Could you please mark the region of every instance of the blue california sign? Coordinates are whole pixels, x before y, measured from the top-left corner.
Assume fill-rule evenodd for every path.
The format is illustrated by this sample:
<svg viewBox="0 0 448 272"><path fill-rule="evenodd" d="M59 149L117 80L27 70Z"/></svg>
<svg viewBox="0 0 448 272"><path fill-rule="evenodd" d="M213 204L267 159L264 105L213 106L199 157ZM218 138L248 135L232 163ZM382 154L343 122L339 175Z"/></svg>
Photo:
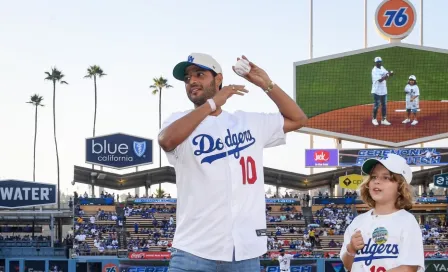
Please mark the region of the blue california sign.
<svg viewBox="0 0 448 272"><path fill-rule="evenodd" d="M153 163L153 140L151 139L143 138L121 133L117 133L115 134L107 135L86 139L86 163L105 166L111 168L120 169L149 164Z"/></svg>
<svg viewBox="0 0 448 272"><path fill-rule="evenodd" d="M448 188L448 173L446 173L442 174L434 175L433 178L434 185L440 187Z"/></svg>
<svg viewBox="0 0 448 272"><path fill-rule="evenodd" d="M0 207L5 208L19 208L33 206L47 205L51 205L56 204L57 196L57 189L56 185L52 184L43 183L27 181L13 180L0 180Z"/></svg>

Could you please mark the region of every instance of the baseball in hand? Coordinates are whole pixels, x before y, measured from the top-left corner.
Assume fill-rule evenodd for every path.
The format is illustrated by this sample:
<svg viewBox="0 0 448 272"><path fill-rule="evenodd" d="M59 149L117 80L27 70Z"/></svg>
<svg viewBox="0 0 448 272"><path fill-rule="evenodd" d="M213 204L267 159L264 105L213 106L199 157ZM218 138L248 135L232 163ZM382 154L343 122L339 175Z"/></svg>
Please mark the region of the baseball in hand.
<svg viewBox="0 0 448 272"><path fill-rule="evenodd" d="M244 59L239 59L241 60L238 60L234 67L235 72L240 76L245 76L249 73L251 69L250 66L249 61L248 61Z"/></svg>

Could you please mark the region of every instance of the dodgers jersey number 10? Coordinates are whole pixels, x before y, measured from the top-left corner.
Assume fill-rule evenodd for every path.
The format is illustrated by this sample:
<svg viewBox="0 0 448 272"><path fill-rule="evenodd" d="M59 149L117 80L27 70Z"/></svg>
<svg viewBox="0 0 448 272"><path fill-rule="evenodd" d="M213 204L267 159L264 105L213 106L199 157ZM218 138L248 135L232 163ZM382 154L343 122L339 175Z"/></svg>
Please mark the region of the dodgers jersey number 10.
<svg viewBox="0 0 448 272"><path fill-rule="evenodd" d="M236 260L258 257L267 251L263 161L263 148L285 144L285 134L283 130L283 117L279 114L272 114L237 112L232 114L224 111L217 116L208 116L184 142L171 152L167 153L168 160L174 167L176 171L176 182L178 190L177 215L177 225L173 247L180 249L203 258L227 261L232 261L234 249ZM189 112L176 113L163 124L164 128Z"/></svg>

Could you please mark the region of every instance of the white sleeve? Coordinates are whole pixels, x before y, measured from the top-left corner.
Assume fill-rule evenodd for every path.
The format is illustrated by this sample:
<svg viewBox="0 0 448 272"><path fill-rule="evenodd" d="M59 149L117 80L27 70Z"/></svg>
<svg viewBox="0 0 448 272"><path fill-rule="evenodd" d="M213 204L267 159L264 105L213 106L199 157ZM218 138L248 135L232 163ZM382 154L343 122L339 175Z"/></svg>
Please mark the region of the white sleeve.
<svg viewBox="0 0 448 272"><path fill-rule="evenodd" d="M165 152L166 155L168 160L171 165L175 165L181 157L181 156L183 152L186 141L185 141L179 145L173 150L169 152ZM177 120L183 117L186 113L184 112L177 112L175 113L174 113L162 123L161 130L159 131L159 135L163 130Z"/></svg>
<svg viewBox="0 0 448 272"><path fill-rule="evenodd" d="M419 266L418 272L422 272L425 271L424 258L424 249L423 244L422 233L420 228L415 218L410 218L407 228L403 228L402 236L400 238L400 250L398 258L398 265Z"/></svg>
<svg viewBox="0 0 448 272"><path fill-rule="evenodd" d="M255 113L256 121L259 127L260 135L262 138L263 147L267 148L282 145L286 143L286 135L283 129L284 123L284 117L279 113Z"/></svg>

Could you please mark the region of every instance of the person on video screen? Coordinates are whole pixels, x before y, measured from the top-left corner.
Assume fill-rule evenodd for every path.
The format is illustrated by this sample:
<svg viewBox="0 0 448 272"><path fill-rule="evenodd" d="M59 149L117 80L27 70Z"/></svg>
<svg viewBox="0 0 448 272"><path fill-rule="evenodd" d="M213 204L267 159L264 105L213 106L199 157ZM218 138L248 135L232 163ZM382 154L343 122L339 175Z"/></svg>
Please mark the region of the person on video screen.
<svg viewBox="0 0 448 272"><path fill-rule="evenodd" d="M419 88L417 84L416 76L412 74L409 78L408 83L405 87L404 91L405 91L406 95L405 99L406 103L406 107L407 115L406 119L401 123L405 124L410 122L413 126L418 124L417 116L417 112L419 108L419 99L420 93ZM411 111L413 116L413 120L411 123Z"/></svg>
<svg viewBox="0 0 448 272"><path fill-rule="evenodd" d="M387 87L386 82L389 77L393 75L393 71L389 72L382 65L382 57L377 57L374 59L375 65L372 70L372 88L371 93L373 94L374 102L373 114L372 123L375 127L379 125L377 118L377 113L381 103L381 110L382 116L381 125L392 125L387 119Z"/></svg>

